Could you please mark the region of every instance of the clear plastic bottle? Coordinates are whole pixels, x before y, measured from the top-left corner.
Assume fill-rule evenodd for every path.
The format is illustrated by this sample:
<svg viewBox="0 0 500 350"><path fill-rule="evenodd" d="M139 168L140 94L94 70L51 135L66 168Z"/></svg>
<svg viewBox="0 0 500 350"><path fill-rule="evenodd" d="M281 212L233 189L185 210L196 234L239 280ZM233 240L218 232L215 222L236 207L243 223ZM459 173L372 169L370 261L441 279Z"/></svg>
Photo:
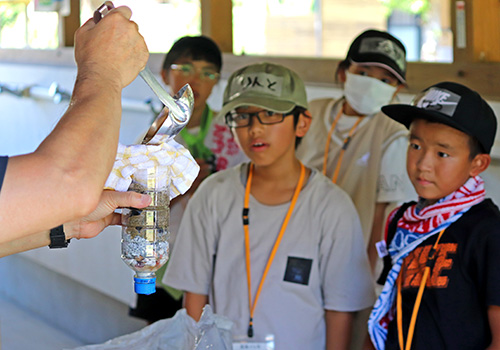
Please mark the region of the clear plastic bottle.
<svg viewBox="0 0 500 350"><path fill-rule="evenodd" d="M152 199L150 206L142 209L122 209L122 236L121 245L122 251L121 258L135 272L134 279L134 289L137 294L151 294L155 292L156 277L155 272L168 261L169 253L169 232L170 196L169 187L170 183L169 168L165 166L158 166L139 170L132 176L132 181L129 190L150 195Z"/></svg>

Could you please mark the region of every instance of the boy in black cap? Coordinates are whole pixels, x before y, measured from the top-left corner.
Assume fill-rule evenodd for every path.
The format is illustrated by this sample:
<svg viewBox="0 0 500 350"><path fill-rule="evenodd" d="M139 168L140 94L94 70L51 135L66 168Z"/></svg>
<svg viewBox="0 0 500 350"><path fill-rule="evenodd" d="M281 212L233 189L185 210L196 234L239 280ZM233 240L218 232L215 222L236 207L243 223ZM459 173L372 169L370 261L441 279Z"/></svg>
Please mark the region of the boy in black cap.
<svg viewBox="0 0 500 350"><path fill-rule="evenodd" d="M405 171L405 151L407 143L407 130L401 125L388 118L381 111L381 107L392 102L397 94L406 84L406 51L404 45L396 38L387 32L375 30L366 30L354 39L344 60L339 63L335 76L343 85L343 97L338 99L326 98L310 102L310 110L313 117L310 129L297 150L298 158L305 163L321 171L350 195L360 216L366 246L370 262L374 271L377 261L375 243L381 239L387 210L413 197L414 193Z"/></svg>
<svg viewBox="0 0 500 350"><path fill-rule="evenodd" d="M376 349L499 349L500 310L500 212L490 199L485 199L484 183L479 174L488 168L491 160L490 155L497 127L496 115L479 94L458 83L444 82L430 87L417 96L412 105L392 105L381 108L390 117L410 129L410 141L407 156L407 170L411 181L419 197L418 202L407 203L391 214L385 240L380 250L387 246L384 271L380 280L386 284L370 316L369 333Z"/></svg>

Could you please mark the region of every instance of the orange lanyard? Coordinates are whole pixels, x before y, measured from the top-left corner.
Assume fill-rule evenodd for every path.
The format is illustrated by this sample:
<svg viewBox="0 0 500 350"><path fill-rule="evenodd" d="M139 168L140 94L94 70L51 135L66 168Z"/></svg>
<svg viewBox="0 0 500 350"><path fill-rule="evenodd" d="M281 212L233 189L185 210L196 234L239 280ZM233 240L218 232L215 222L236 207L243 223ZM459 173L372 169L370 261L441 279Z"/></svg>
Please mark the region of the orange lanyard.
<svg viewBox="0 0 500 350"><path fill-rule="evenodd" d="M300 177L287 213L266 265L255 296L254 302L252 304L251 291L251 270L250 251L249 222L249 203L250 191L253 174L253 164L251 162L246 186L243 213L243 225L245 233L245 247L246 267L248 290L250 317L248 331L248 337L253 337L253 317L256 305L258 300L265 280L287 226L297 200L305 178L305 167L301 162L301 170Z"/></svg>
<svg viewBox="0 0 500 350"><path fill-rule="evenodd" d="M409 327L406 348L404 348L402 313L401 278L401 271L397 279L397 317L398 335L399 345L401 350L410 350L415 328L416 320L421 302L426 283L430 273L431 266L433 266L436 255L436 248L445 230L443 229L440 233L435 243L429 252L424 272L419 288L416 300L413 309Z"/></svg>
<svg viewBox="0 0 500 350"><path fill-rule="evenodd" d="M337 162L334 173L332 177L332 182L336 183L341 164L343 159L344 153L351 139L354 132L364 116L359 116L357 120L353 126L349 131L348 136L344 139L342 148L341 149L338 161ZM328 137L326 142L324 154L323 169L323 174L326 175L327 162L330 144L332 135L339 120L341 116L343 111L343 107L341 107L338 113L333 122L328 134Z"/></svg>

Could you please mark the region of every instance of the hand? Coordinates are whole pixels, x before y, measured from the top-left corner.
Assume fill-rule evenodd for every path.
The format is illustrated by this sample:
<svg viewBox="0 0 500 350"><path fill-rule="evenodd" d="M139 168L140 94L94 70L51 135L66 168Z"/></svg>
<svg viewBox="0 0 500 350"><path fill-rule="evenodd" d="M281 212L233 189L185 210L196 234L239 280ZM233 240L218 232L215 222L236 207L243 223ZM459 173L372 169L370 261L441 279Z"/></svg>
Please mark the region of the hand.
<svg viewBox="0 0 500 350"><path fill-rule="evenodd" d="M205 159L197 158L195 160L200 167L200 170L196 180L200 182L202 181L211 174L213 170L213 166L212 164L207 162Z"/></svg>
<svg viewBox="0 0 500 350"><path fill-rule="evenodd" d="M146 65L149 54L144 38L139 34L137 24L129 20L132 14L130 8L122 6L111 10L97 25L91 18L75 32L75 59L78 66L78 79L88 78L101 80L108 80L116 84L120 90L132 82Z"/></svg>
<svg viewBox="0 0 500 350"><path fill-rule="evenodd" d="M195 160L199 166L200 168L198 175L194 181L189 191L192 193L198 188L202 181L212 173L212 165L205 160L201 158L196 158Z"/></svg>
<svg viewBox="0 0 500 350"><path fill-rule="evenodd" d="M64 224L64 231L67 238L91 238L96 236L109 225L116 225L121 223L121 214L115 213L114 210L121 207L126 207L143 208L149 205L151 201L151 196L140 194L132 191L126 192L118 192L105 190L102 194L97 208L89 215L81 219L68 223Z"/></svg>

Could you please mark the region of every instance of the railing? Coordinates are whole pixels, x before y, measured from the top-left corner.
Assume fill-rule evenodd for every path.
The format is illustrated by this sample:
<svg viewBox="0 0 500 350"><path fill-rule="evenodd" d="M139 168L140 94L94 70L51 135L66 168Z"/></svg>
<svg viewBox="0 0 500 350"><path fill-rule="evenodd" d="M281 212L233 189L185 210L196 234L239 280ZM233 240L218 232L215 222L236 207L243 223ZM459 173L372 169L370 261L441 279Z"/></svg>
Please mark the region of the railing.
<svg viewBox="0 0 500 350"><path fill-rule="evenodd" d="M51 101L56 104L69 101L71 97L71 92L61 89L60 88L58 83L54 82L48 87L36 85L30 85L21 87L17 86L10 86L6 84L0 83L0 94L5 93L21 98L27 98L40 101ZM161 102L149 98L145 100L139 100L124 98L122 100L122 106L123 110L139 112L149 112L156 116L159 114L162 108Z"/></svg>

